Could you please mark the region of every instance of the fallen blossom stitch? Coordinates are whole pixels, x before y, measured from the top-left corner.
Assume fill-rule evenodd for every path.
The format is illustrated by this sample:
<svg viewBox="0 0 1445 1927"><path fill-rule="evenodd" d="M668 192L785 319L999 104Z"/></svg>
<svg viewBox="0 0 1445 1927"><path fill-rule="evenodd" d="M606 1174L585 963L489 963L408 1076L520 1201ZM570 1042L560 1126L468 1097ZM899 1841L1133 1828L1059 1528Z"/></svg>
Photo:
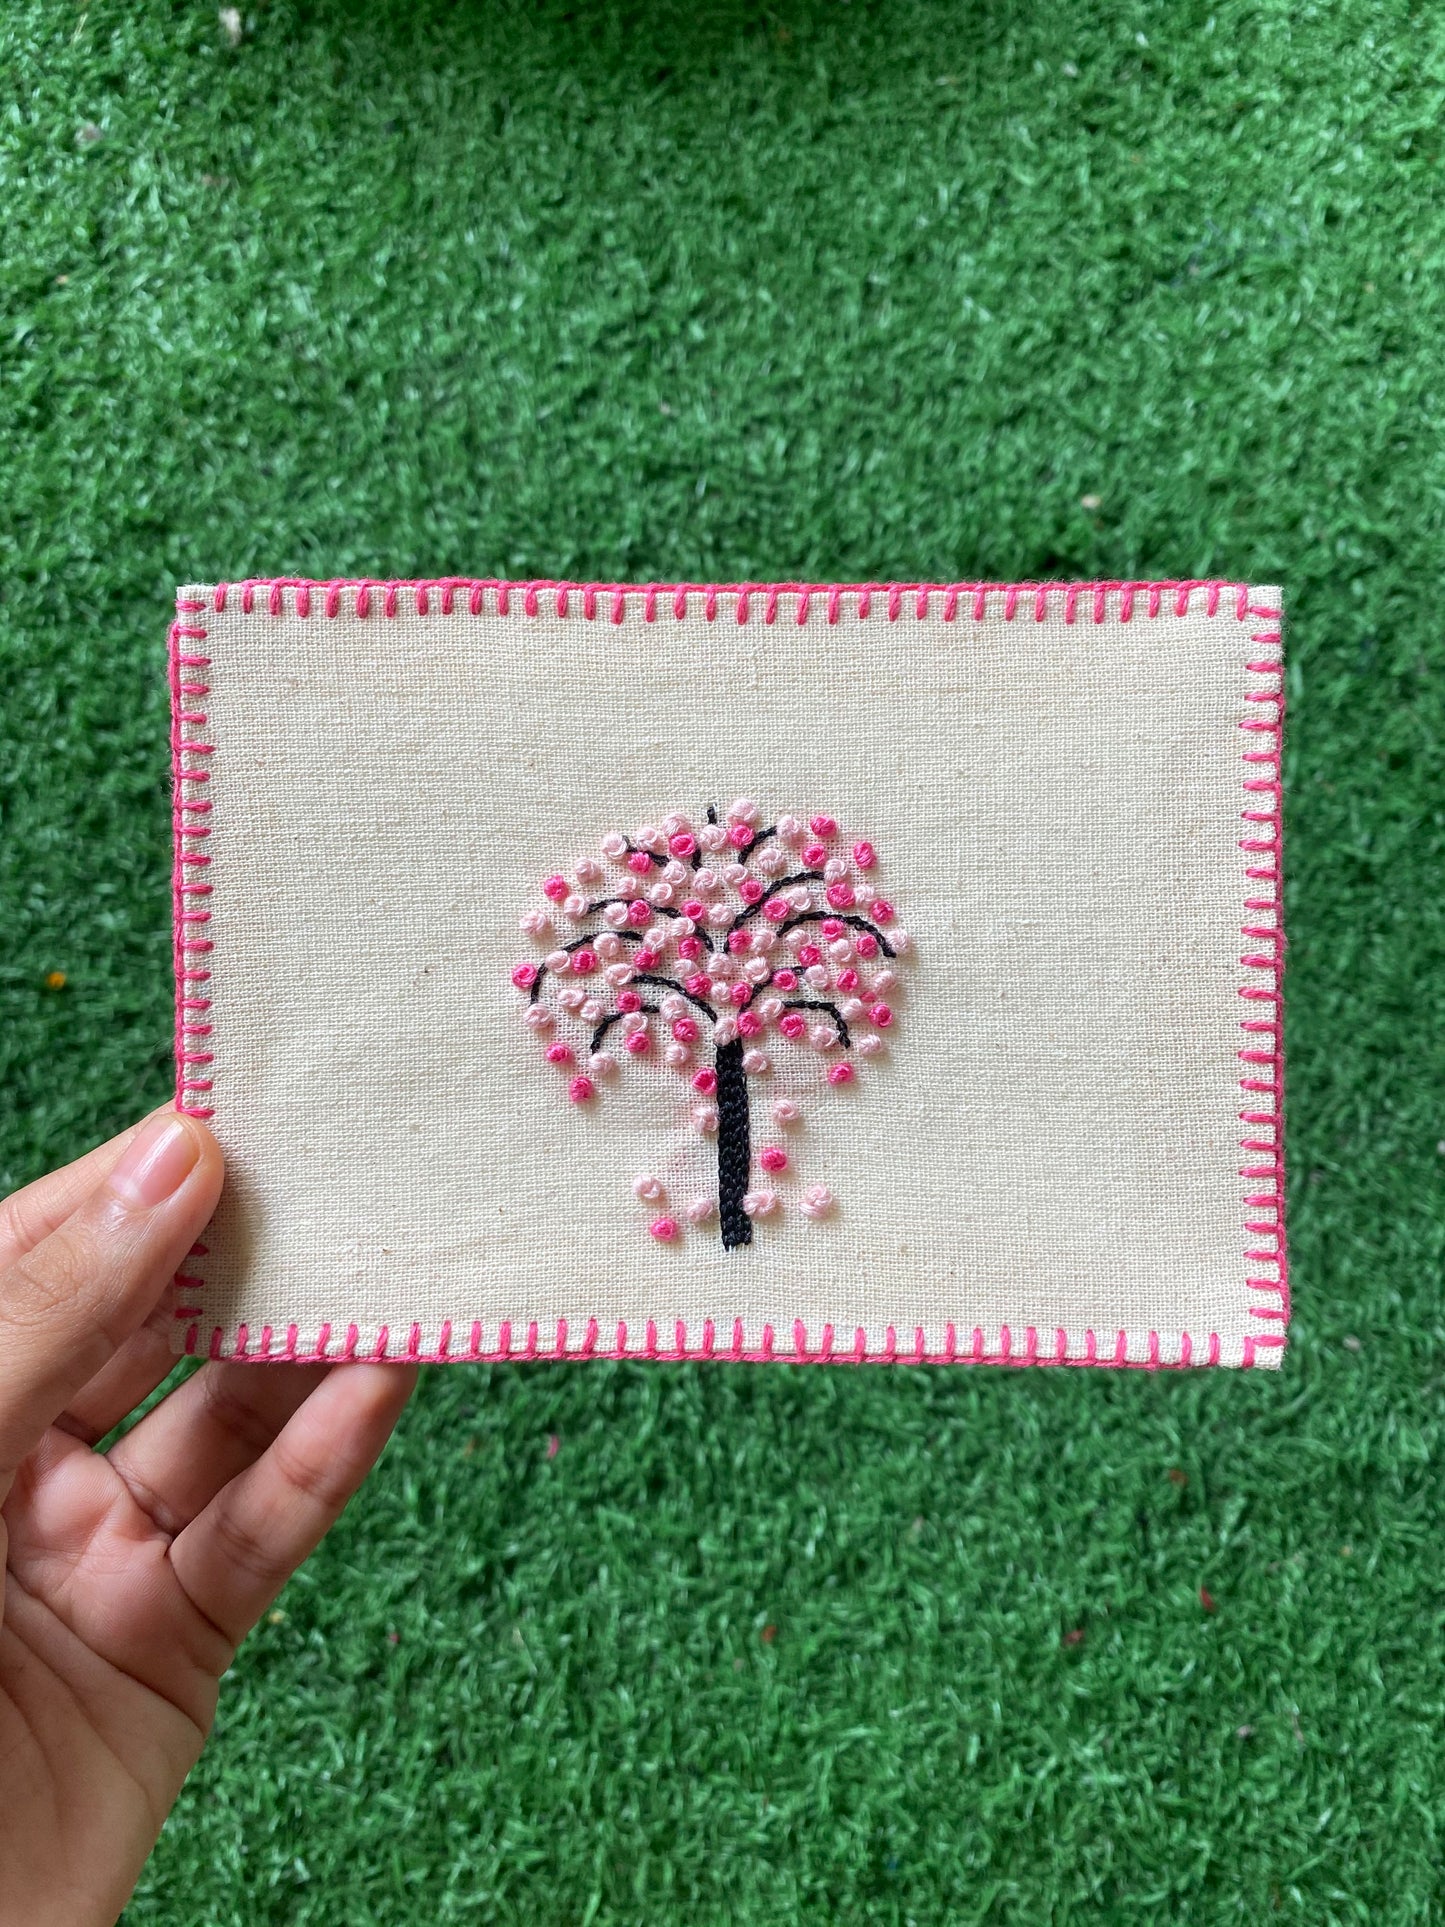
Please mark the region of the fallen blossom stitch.
<svg viewBox="0 0 1445 1927"><path fill-rule="evenodd" d="M783 1194L755 1177L793 1178L796 1157L773 1144L754 1152L751 1085L774 1071L773 1051L787 1046L821 1094L858 1083L854 1058L877 1056L896 1019L897 965L913 948L891 902L874 894L875 845L846 837L832 814L782 814L770 823L754 800L740 797L720 816L714 805L697 821L677 811L629 832L610 828L597 847L537 883L543 903L525 908L519 926L543 954L518 961L509 973L525 1022L539 1036L542 1058L565 1073L565 1094L587 1114L606 1110L602 1081L621 1071L661 1078L674 1104L673 1119L716 1141L717 1195L693 1200L681 1215L694 1228L710 1224L715 1210L724 1249L750 1245L756 1219L789 1215ZM812 1184L799 1197L800 1215L816 1218L834 1202L828 1187ZM678 1240L683 1223L667 1214L646 1227L660 1243ZM656 1205L665 1194L660 1180L643 1174L632 1185L637 1196ZM778 1123L796 1123L802 1109L792 1097L779 1097L770 1108Z"/></svg>

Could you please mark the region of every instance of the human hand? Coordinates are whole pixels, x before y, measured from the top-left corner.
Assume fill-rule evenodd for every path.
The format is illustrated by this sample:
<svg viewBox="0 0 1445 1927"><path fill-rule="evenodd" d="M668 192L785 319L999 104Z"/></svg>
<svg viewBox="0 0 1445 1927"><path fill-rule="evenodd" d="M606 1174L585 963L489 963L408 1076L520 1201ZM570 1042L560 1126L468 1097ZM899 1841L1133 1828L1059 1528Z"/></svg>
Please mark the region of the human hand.
<svg viewBox="0 0 1445 1927"><path fill-rule="evenodd" d="M0 1552L6 1553L0 1605L0 1927L90 1927L118 1916L210 1727L221 1677L246 1632L335 1520L379 1454L414 1382L414 1369L395 1365L298 1366L207 1363L102 1456L91 1448L169 1372L167 1285L214 1209L223 1178L220 1152L205 1126L168 1108L0 1204Z"/></svg>

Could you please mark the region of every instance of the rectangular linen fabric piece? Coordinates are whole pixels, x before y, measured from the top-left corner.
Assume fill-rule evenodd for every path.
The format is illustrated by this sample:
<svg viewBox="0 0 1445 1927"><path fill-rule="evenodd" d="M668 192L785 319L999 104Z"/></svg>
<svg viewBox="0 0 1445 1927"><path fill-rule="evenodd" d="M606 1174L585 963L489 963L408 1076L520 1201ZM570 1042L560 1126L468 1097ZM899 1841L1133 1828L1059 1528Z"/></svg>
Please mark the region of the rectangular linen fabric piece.
<svg viewBox="0 0 1445 1927"><path fill-rule="evenodd" d="M1163 1365L1278 1365L1288 1317L1282 1212L1279 593L1235 583L866 587L284 582L183 588L173 638L179 1106L212 1121L229 1166L220 1210L176 1287L177 1349L246 1358L615 1356Z"/></svg>

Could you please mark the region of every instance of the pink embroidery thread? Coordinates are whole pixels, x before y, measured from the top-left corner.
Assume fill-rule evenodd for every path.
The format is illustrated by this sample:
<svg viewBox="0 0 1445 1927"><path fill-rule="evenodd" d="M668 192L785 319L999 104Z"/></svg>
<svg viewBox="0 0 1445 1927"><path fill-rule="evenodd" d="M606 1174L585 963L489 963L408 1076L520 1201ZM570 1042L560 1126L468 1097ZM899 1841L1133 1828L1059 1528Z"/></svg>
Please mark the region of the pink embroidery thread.
<svg viewBox="0 0 1445 1927"><path fill-rule="evenodd" d="M720 598L737 597L740 620L748 597L764 596L763 622L773 623L789 597L798 626L814 619L814 598L822 598L826 622L840 621L846 597L858 622L870 620L874 596L886 598L887 620L900 621L907 597L921 620L940 596L942 620L957 621L961 600L972 620L982 621L1001 597L1003 618L1014 621L1022 601L1040 622L1056 611L1075 624L1081 600L1095 623L1105 622L1112 597L1122 622L1134 618L1141 597L1149 620L1189 614L1195 595L1203 595L1206 613L1262 622L1252 640L1262 653L1246 667L1265 683L1246 694L1272 713L1249 715L1243 819L1266 832L1239 841L1247 861L1244 937L1274 948L1242 957L1245 1047L1238 1054L1249 1073L1238 1081L1251 1107L1240 1118L1260 1134L1240 1140L1253 1159L1243 1167L1245 1220L1247 1265L1273 1266L1273 1277L1246 1276L1247 1289L1275 1297L1275 1305L1248 1308L1280 1328L1246 1335L1241 1363L1253 1367L1262 1348L1283 1346L1290 1307L1283 1179L1283 1093L1284 1089L1281 757L1284 707L1278 610L1250 604L1248 585L1220 580L941 584L588 584L459 578L412 581L276 578L214 585L210 606L220 615L238 593L243 614L253 615L260 590L270 617L284 616L288 590L297 616L311 616L318 593L326 619L340 615L347 594L359 619L372 615L379 592L385 616L396 617L403 593L425 617L435 596L447 616L462 591L470 617L507 616L519 590L526 615L569 619L572 595L581 593L584 619L595 620L599 595L608 598L611 621L622 621L629 598L641 598L644 620L655 621L661 596L679 622L694 613L690 600L701 597L704 619L717 620ZM189 759L214 753L205 739L207 682L194 673L210 668L204 602L179 597L169 647L172 718L176 1107L209 1119L214 1043L210 1021L208 883L194 878L209 865L204 847L212 801L208 768ZM772 1325L765 1325L760 1347L746 1349L741 1319L733 1321L730 1345L719 1347L713 1319L704 1319L700 1342L689 1346L684 1321L677 1321L672 1351L660 1350L651 1320L645 1346L630 1345L626 1321L618 1321L613 1347L602 1349L595 1317L579 1347L568 1351L566 1320L559 1320L552 1356L850 1364L901 1362L892 1327L882 1351L870 1352L861 1327L848 1350L838 1350L830 1323L811 1352L801 1320L795 1323L792 1354L777 1352ZM1123 1329L1110 1348L1088 1330L1081 1353L1070 1351L1068 1332L1057 1329L1051 1354L1028 1327L1022 1356L1004 1326L998 1352L988 1352L980 1328L963 1348L951 1323L942 1350L929 1352L919 1327L908 1362L1173 1369L1220 1363L1220 1338L1181 1333L1177 1360L1161 1359L1158 1334L1151 1331L1145 1359L1130 1359ZM186 1301L174 1310L186 1322L185 1350L251 1361L266 1357L352 1360L358 1354L359 1330L349 1323L339 1351L332 1351L334 1324L323 1322L311 1353L299 1352L294 1324L279 1354L264 1331L265 1351L251 1349L247 1325L238 1326L229 1355L220 1325L201 1343L205 1307ZM482 1321L472 1320L465 1350L452 1349L449 1318L429 1352L413 1323L404 1348L391 1349L388 1327L381 1327L371 1357L508 1363L540 1356L535 1322L523 1346L514 1342L512 1320L500 1321L494 1346L486 1346ZM181 1272L175 1280L188 1301L205 1291L203 1278ZM803 1201L828 1209L820 1186ZM773 1113L788 1122L784 1099Z"/></svg>

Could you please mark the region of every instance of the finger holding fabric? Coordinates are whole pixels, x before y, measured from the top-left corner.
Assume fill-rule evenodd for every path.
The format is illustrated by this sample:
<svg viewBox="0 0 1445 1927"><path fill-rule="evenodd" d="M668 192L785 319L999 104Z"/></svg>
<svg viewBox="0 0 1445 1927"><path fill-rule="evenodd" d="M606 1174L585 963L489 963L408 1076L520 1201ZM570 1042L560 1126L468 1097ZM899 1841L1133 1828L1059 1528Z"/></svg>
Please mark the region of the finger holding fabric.
<svg viewBox="0 0 1445 1927"><path fill-rule="evenodd" d="M0 1927L112 1921L122 1907L212 1721L219 1679L253 1621L336 1518L380 1451L415 1379L410 1368L203 1365L104 1455L91 1448L170 1371L168 1283L214 1209L223 1177L220 1153L205 1125L168 1108L0 1205L0 1545L6 1552L0 1644Z"/></svg>

